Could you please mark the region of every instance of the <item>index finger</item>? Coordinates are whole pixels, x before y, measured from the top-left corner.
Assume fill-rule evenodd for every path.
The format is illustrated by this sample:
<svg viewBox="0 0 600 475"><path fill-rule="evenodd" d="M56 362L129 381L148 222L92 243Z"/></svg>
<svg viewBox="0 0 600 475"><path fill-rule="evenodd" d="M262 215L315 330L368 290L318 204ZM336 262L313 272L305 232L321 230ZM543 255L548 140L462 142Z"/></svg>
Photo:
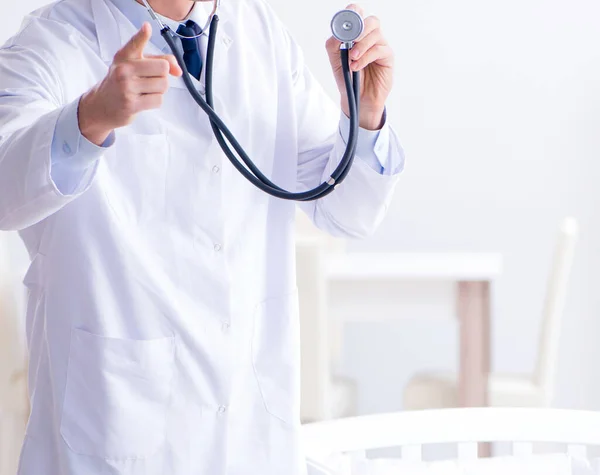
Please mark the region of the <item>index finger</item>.
<svg viewBox="0 0 600 475"><path fill-rule="evenodd" d="M358 39L357 37L356 43L363 41L367 36L371 35L374 31L379 29L381 26L381 22L378 17L370 16L364 19L364 28L362 33Z"/></svg>
<svg viewBox="0 0 600 475"><path fill-rule="evenodd" d="M347 10L351 10L357 12L363 19L365 15L365 12L362 6L358 4L351 4L346 7Z"/></svg>
<svg viewBox="0 0 600 475"><path fill-rule="evenodd" d="M144 50L150 40L152 33L152 26L147 22L142 25L140 30L130 39L128 43L119 50L115 56L115 60L120 61L135 59L142 59Z"/></svg>
<svg viewBox="0 0 600 475"><path fill-rule="evenodd" d="M356 40L358 43L375 30L379 28L381 25L380 21L377 17L371 16L366 17L367 14L362 6L358 4L350 4L345 8L355 12L360 15L364 22L364 28L362 33Z"/></svg>

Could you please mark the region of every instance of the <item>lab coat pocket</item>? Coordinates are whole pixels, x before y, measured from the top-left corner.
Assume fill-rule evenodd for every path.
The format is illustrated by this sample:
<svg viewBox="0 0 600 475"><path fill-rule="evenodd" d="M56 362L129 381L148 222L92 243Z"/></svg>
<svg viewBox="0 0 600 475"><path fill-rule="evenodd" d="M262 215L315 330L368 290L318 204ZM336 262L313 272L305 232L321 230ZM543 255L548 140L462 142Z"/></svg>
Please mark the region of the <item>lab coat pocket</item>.
<svg viewBox="0 0 600 475"><path fill-rule="evenodd" d="M118 134L114 147L113 155L107 156L108 178L106 189L107 196L112 208L120 218L128 222L137 224L152 223L163 220L166 215L166 190L167 176L170 157L168 140L164 133L152 134L130 133Z"/></svg>
<svg viewBox="0 0 600 475"><path fill-rule="evenodd" d="M172 337L149 340L130 340L104 337L73 328L72 333L64 402L61 421L61 435L71 450L79 454L114 460L147 458L160 450L164 444L166 435L167 414L170 398L174 363L175 341Z"/></svg>
<svg viewBox="0 0 600 475"><path fill-rule="evenodd" d="M299 419L299 373L300 366L299 335L298 295L296 290L287 295L267 300L258 305L254 314L254 325L252 347L254 371L265 407L268 413L286 423L295 424Z"/></svg>

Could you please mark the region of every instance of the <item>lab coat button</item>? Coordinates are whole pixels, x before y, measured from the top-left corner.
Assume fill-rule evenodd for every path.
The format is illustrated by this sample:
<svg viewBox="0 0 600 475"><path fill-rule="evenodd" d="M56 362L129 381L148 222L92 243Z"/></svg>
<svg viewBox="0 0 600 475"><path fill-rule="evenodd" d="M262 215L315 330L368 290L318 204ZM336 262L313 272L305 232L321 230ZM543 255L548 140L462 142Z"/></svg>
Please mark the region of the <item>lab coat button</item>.
<svg viewBox="0 0 600 475"><path fill-rule="evenodd" d="M218 413L221 414L225 413L227 411L227 407L225 406L220 406L218 409Z"/></svg>
<svg viewBox="0 0 600 475"><path fill-rule="evenodd" d="M218 174L220 172L220 168L219 167L215 165L212 169L213 173Z"/></svg>
<svg viewBox="0 0 600 475"><path fill-rule="evenodd" d="M230 326L230 322L226 321L223 321L222 324L222 330L225 332L229 330Z"/></svg>
<svg viewBox="0 0 600 475"><path fill-rule="evenodd" d="M221 251L222 247L220 244L214 244L214 250L217 252Z"/></svg>

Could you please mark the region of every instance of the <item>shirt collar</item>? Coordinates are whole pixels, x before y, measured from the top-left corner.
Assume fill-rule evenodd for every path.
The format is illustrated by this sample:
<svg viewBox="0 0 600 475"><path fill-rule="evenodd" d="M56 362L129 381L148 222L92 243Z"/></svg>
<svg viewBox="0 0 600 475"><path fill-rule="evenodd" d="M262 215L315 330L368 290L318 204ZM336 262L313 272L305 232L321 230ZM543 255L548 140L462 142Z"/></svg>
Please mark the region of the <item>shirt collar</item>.
<svg viewBox="0 0 600 475"><path fill-rule="evenodd" d="M155 46L164 51L168 46L162 37L158 25L151 17L146 7L142 5L135 0L110 0L136 28L140 29L144 22L150 22L153 29L151 41ZM157 15L164 24L176 32L180 25L185 23L188 20L192 20L198 24L202 29L205 25L209 16L203 7L199 2L195 2L190 14L182 21L173 20L158 14Z"/></svg>

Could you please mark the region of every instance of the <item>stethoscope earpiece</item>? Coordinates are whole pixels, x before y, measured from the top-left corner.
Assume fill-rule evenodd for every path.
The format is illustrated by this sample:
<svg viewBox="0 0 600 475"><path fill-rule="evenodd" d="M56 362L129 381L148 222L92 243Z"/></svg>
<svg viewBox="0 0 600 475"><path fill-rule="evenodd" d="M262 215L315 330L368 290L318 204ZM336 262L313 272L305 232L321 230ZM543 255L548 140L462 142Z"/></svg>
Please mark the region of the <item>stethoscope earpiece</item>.
<svg viewBox="0 0 600 475"><path fill-rule="evenodd" d="M331 23L331 27L334 37L342 43L348 45L352 45L362 34L364 30L364 22L361 16L356 12L352 10L342 10L335 15Z"/></svg>

